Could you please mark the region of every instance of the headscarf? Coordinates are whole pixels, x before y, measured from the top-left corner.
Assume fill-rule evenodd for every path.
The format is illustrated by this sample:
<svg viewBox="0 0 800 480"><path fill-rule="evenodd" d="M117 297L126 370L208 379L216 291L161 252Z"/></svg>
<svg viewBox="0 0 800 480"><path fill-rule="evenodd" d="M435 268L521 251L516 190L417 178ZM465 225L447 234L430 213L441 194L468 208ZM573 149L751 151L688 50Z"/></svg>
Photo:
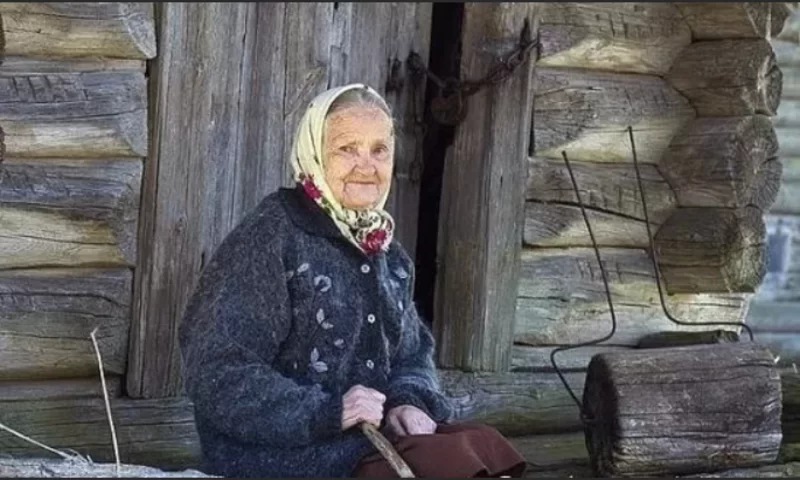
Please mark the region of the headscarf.
<svg viewBox="0 0 800 480"><path fill-rule="evenodd" d="M366 85L358 83L330 89L318 95L311 103L301 119L297 128L291 155L291 161L294 174L294 180L302 186L306 193L333 221L345 238L352 243L363 252L369 254L387 250L392 240L394 228L394 220L384 208L389 192L389 187L375 206L369 209L359 210L345 208L334 197L325 179L323 160L323 136L326 116L333 102L346 91L360 88L367 89L378 98L382 98L377 92Z"/></svg>

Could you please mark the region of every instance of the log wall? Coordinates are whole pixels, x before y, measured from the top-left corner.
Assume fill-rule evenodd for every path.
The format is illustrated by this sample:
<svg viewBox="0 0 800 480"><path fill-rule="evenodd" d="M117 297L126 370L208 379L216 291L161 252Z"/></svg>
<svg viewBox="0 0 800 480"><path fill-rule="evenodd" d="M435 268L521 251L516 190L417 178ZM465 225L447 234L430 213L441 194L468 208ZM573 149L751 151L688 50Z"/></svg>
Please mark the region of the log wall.
<svg viewBox="0 0 800 480"><path fill-rule="evenodd" d="M759 341L771 346L780 359L781 364L789 366L800 362L800 149L798 143L800 136L800 11L796 3L783 31L770 41L776 55L776 62L783 73L783 86L780 105L773 120L779 146L777 156L783 172L776 200L765 216L767 239L767 270L763 281L752 300L746 321L755 331Z"/></svg>
<svg viewBox="0 0 800 480"><path fill-rule="evenodd" d="M600 269L561 152L567 153L607 273L617 320L616 334L601 346L561 353L556 357L562 367L581 372L595 352L634 347L644 335L666 330L716 329L720 327L682 327L672 323L662 311L627 128L632 128L668 310L677 319L692 323L707 321L739 322L745 319L751 294L765 277L767 230L763 213L781 201L780 183L785 164L778 160L778 143L784 151L781 119L794 107L781 92L786 80L783 57L795 54L776 52L771 38L780 33L790 11L786 5L778 3L709 3L545 4L540 25L542 46L536 66L533 107L533 147L530 158L512 366L517 371L552 371L549 354L556 346L598 339L611 331L611 319Z"/></svg>
<svg viewBox="0 0 800 480"><path fill-rule="evenodd" d="M100 395L97 362L90 335L95 328L113 397L120 395L121 377L126 371L134 270L138 251L137 236L142 175L148 154L146 61L157 55L152 3L4 3L0 5L0 105L0 267L0 398L5 401L46 397L66 398L92 391Z"/></svg>

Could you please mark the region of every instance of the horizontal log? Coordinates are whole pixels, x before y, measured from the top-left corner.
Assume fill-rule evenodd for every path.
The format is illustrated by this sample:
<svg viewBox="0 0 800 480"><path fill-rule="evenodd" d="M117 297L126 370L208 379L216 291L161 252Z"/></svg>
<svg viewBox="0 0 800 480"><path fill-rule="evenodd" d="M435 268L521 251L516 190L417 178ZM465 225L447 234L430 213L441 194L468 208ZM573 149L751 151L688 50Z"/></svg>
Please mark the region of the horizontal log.
<svg viewBox="0 0 800 480"><path fill-rule="evenodd" d="M38 160L7 159L0 171L0 224L4 225L0 237L0 269L49 266L134 266L136 259L137 232L142 170L142 161L138 159Z"/></svg>
<svg viewBox="0 0 800 480"><path fill-rule="evenodd" d="M142 71L89 71L46 73L14 73L14 67L7 71L5 64L0 70L0 103L4 104L0 116L0 126L5 134L5 156L13 157L142 157L147 155L147 106L146 79Z"/></svg>
<svg viewBox="0 0 800 480"><path fill-rule="evenodd" d="M524 250L521 259L521 271L514 342L527 345L542 346L572 344L598 339L611 331L611 319L601 272L598 267L594 251L590 248ZM715 329L719 326L684 327L671 322L662 311L651 261L645 250L603 248L599 251L607 274L617 321L617 331L607 344L633 346L645 335L661 331L694 331ZM664 297L668 310L677 320L696 323L713 321L738 322L744 316L745 299L739 294L677 294Z"/></svg>
<svg viewBox="0 0 800 480"><path fill-rule="evenodd" d="M146 72L146 60L89 57L83 58L70 58L69 60L14 56L6 55L0 68L0 72L7 75L33 76L37 75L103 71L108 72Z"/></svg>
<svg viewBox="0 0 800 480"><path fill-rule="evenodd" d="M124 398L111 399L111 410L119 446L120 460L128 464L141 464L165 469L198 468L201 461L200 445L195 426L192 405L183 397L146 400L132 400ZM14 401L0 402L0 423L10 427L53 448L91 457L95 461L105 462L114 461L114 455L105 406L102 398L80 398L66 400ZM0 432L0 452L15 457L46 456L41 449L5 432Z"/></svg>
<svg viewBox="0 0 800 480"><path fill-rule="evenodd" d="M551 67L570 67L651 74L665 74L676 57L691 41L691 32L678 10L670 3L570 3L546 3L540 12L539 35L540 47L537 65Z"/></svg>
<svg viewBox="0 0 800 480"><path fill-rule="evenodd" d="M781 441L781 378L771 353L761 345L747 343L712 344L605 354L594 357L588 369L583 400L588 416L597 420L587 426L587 448L593 470L599 476L666 476L763 465L776 460Z"/></svg>
<svg viewBox="0 0 800 480"><path fill-rule="evenodd" d="M535 72L534 95L534 147L536 156L562 159L562 149L567 152L569 160L618 163L633 162L628 131L630 125L633 129L639 163L657 163L675 134L687 122L695 117L695 112L687 100L664 80L656 75L626 74L573 69L537 67Z"/></svg>
<svg viewBox="0 0 800 480"><path fill-rule="evenodd" d="M752 114L774 115L779 105L782 91L782 73L776 61L776 57L769 42L765 39L722 40L694 42L684 50L674 63L665 78L670 82L672 86L689 99L700 117L754 115Z"/></svg>
<svg viewBox="0 0 800 480"><path fill-rule="evenodd" d="M90 336L93 329L98 328L97 337L106 373L123 375L126 366L132 282L131 270L37 269L0 271L0 345L0 380L27 380L84 377L96 377L98 373L97 360Z"/></svg>
<svg viewBox="0 0 800 480"><path fill-rule="evenodd" d="M796 42L772 38L770 42L778 64L782 70L787 67L795 67L800 66L800 52L797 47L800 42ZM784 81L784 88L786 85L786 81Z"/></svg>
<svg viewBox="0 0 800 480"><path fill-rule="evenodd" d="M686 125L672 141L659 164L659 168L675 192L678 204L683 207L740 207L770 200L769 195L762 199L765 191L777 192L779 181L770 175L762 176L761 181L772 182L765 185L758 184L756 178L763 164L778 153L778 142L769 117L762 114L742 117L698 118Z"/></svg>
<svg viewBox="0 0 800 480"><path fill-rule="evenodd" d="M525 209L525 221L523 233L524 245L533 247L574 247L591 246L592 242L579 206L527 202ZM625 248L642 248L648 245L647 229L644 221L599 210L587 209L587 216L598 246ZM659 225L651 221L651 232L657 231Z"/></svg>
<svg viewBox="0 0 800 480"><path fill-rule="evenodd" d="M64 379L0 381L0 402L15 401L82 398L102 398L102 383L99 378L99 369L96 378ZM110 397L119 397L122 393L121 377L117 375L107 375L105 380L107 391Z"/></svg>
<svg viewBox="0 0 800 480"><path fill-rule="evenodd" d="M791 12L787 4L783 2L675 2L691 29L694 40L724 39L733 38L771 38L780 33Z"/></svg>
<svg viewBox="0 0 800 480"><path fill-rule="evenodd" d="M779 155L779 159L782 165L782 172L781 179L783 183L800 181L800 156L787 156Z"/></svg>
<svg viewBox="0 0 800 480"><path fill-rule="evenodd" d="M512 371L529 372L550 372L554 371L551 360L551 352L560 347L552 346L543 346L539 347L517 344L512 347ZM605 345L599 346L588 346L557 352L555 358L558 369L562 371L582 371L586 369L592 357L597 354L615 351L623 351L630 350L630 346Z"/></svg>
<svg viewBox="0 0 800 480"><path fill-rule="evenodd" d="M156 41L153 8L153 2L126 3L122 2L106 3L77 2L73 3L9 3L0 3L0 15L3 19L2 32L5 42L4 51L10 55L57 57L112 57L146 59L154 58L156 54Z"/></svg>
<svg viewBox="0 0 800 480"><path fill-rule="evenodd" d="M582 429L577 406L555 373L545 373L533 374L525 372L501 373L488 373L464 372L456 370L440 370L439 374L443 391L454 404L458 421L483 423L495 427L505 435L511 436L578 431ZM566 373L565 379L578 397L583 388L584 373Z"/></svg>
<svg viewBox="0 0 800 480"><path fill-rule="evenodd" d="M659 264L668 293L730 292L753 293L766 274L766 231L761 211L750 206L739 210L727 209L697 208L680 209L663 225L656 235L655 244L659 257Z"/></svg>
<svg viewBox="0 0 800 480"><path fill-rule="evenodd" d="M605 164L586 162L569 162L598 243L602 246L623 246L645 247L648 243L641 198L634 168L631 164ZM523 234L525 243L531 246L592 246L565 163L554 159L532 158L529 162L527 191L526 221ZM666 181L653 165L641 165L640 170L653 232L671 214L675 206L675 197Z"/></svg>

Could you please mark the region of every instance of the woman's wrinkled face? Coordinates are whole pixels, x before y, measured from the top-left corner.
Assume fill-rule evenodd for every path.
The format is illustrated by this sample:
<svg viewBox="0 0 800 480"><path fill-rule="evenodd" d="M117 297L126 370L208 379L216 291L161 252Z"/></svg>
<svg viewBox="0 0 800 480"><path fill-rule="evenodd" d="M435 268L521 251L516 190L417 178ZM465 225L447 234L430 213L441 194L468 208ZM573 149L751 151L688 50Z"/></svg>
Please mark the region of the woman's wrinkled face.
<svg viewBox="0 0 800 480"><path fill-rule="evenodd" d="M388 115L378 107L354 105L334 112L326 118L323 139L323 163L326 181L334 197L343 207L357 210L370 208L376 205L390 187L394 158L394 135L392 122Z"/></svg>

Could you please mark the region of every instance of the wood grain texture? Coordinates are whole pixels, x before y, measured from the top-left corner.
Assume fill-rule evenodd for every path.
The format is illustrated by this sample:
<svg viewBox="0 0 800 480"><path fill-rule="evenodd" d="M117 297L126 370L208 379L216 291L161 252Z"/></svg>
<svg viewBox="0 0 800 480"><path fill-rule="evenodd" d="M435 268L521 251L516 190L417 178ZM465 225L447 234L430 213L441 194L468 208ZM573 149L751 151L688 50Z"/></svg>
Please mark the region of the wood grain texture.
<svg viewBox="0 0 800 480"><path fill-rule="evenodd" d="M599 355L593 359L587 372L584 394L584 406L588 415L598 421L587 428L587 448L593 470L597 476L668 476L764 465L776 460L781 441L781 378L769 350L755 344L730 343L644 350Z"/></svg>
<svg viewBox="0 0 800 480"><path fill-rule="evenodd" d="M455 370L440 370L440 378L443 391L455 406L457 422L474 422L487 424L497 429L505 435L510 436L577 431L582 429L577 406L555 373L532 374L528 372L501 373L477 372L472 373ZM564 374L568 383L578 397L583 388L584 372Z"/></svg>
<svg viewBox="0 0 800 480"><path fill-rule="evenodd" d="M15 59L0 66L0 103L4 104L0 116L0 126L5 134L5 156L10 157L142 157L147 155L148 139L146 97L146 78L137 63L136 70L102 70L105 64L98 62L94 71L66 65L67 61L49 62L49 71L32 72L30 63L17 64Z"/></svg>
<svg viewBox="0 0 800 480"><path fill-rule="evenodd" d="M671 142L659 164L659 168L675 192L679 205L683 207L730 207L734 208L754 205L765 211L775 199L780 182L780 176L768 171L763 175L758 174L766 162L778 154L778 139L769 117L761 115L738 117L697 118L686 126Z"/></svg>
<svg viewBox="0 0 800 480"><path fill-rule="evenodd" d="M523 250L522 255L520 281L517 303L517 314L514 340L519 344L538 346L553 346L578 343L601 338L611 332L611 319L601 273L593 249L589 248ZM602 248L600 254L608 279L617 321L617 329L614 336L602 345L633 346L645 335L661 331L698 331L720 328L710 326L684 327L671 322L662 311L651 261L645 250ZM680 321L697 323L711 321L734 322L741 321L746 312L745 297L735 294L709 294L687 293L664 296L668 311Z"/></svg>
<svg viewBox="0 0 800 480"><path fill-rule="evenodd" d="M152 2L129 3L125 2L21 3L5 2L0 5L0 15L2 19L2 35L5 40L5 54L46 57L106 57L148 59L156 57L156 41Z"/></svg>
<svg viewBox="0 0 800 480"><path fill-rule="evenodd" d="M764 39L743 39L694 42L684 50L675 62L666 77L673 87L688 98L700 117L733 116L760 114L774 116L781 100L783 77L770 43Z"/></svg>
<svg viewBox="0 0 800 480"><path fill-rule="evenodd" d="M528 58L509 78L470 97L467 117L456 129L453 150L444 167L442 190L451 192L441 201L439 230L441 267L437 280L437 308L441 315L434 324L439 348L439 361L442 366L470 370L503 371L508 370L513 335L514 301L517 282L525 184L525 156L528 151L531 123L531 85L534 61ZM527 21L534 39L538 24L535 4L476 4L465 5L462 35L463 49L460 70L460 77L475 78L484 75L494 66L494 55L485 54L487 49L500 52L513 50Z"/></svg>
<svg viewBox="0 0 800 480"><path fill-rule="evenodd" d="M782 101L789 99L800 99L800 66L781 64L779 60L779 65L781 69L783 79L782 92Z"/></svg>
<svg viewBox="0 0 800 480"><path fill-rule="evenodd" d="M680 209L662 225L655 237L655 247L658 251L660 267L668 293L736 292L753 293L762 280L766 271L766 231L761 210L753 207L746 207L741 209L701 208L690 208Z"/></svg>
<svg viewBox="0 0 800 480"><path fill-rule="evenodd" d="M629 72L661 75L668 71L674 60L691 41L691 31L675 6L669 3L565 3L546 3L541 12L540 35L541 49L537 64L541 66L585 68L619 72Z"/></svg>
<svg viewBox="0 0 800 480"><path fill-rule="evenodd" d="M552 351L559 347L553 346L532 346L516 344L512 352L512 371L525 372L554 372L550 356ZM605 345L598 346L589 346L557 352L555 356L556 364L560 371L585 371L592 357L597 354L614 351L624 351L629 350L631 346Z"/></svg>
<svg viewBox="0 0 800 480"><path fill-rule="evenodd" d="M95 378L63 379L0 381L0 402L17 401L32 401L49 399L102 398L102 385L99 377ZM120 375L107 375L105 380L109 397L120 397L122 393L122 384Z"/></svg>
<svg viewBox="0 0 800 480"><path fill-rule="evenodd" d="M780 33L791 11L786 2L674 2L675 6L680 10L691 29L694 40L745 38L772 38Z"/></svg>
<svg viewBox="0 0 800 480"><path fill-rule="evenodd" d="M782 99L781 103L774 117L772 117L773 125L776 127L790 127L796 130L796 129L800 128L800 99ZM781 137L777 140L781 145Z"/></svg>
<svg viewBox="0 0 800 480"><path fill-rule="evenodd" d="M627 128L633 127L639 163L658 163L673 137L684 125L695 117L695 112L687 100L664 80L656 75L627 74L571 69L537 67L535 76L534 97L534 147L536 156L561 159L563 150L567 152L570 161L586 161L619 163L632 162L631 148Z"/></svg>
<svg viewBox="0 0 800 480"><path fill-rule="evenodd" d="M184 398L149 400L133 400L126 398L115 398L110 401L122 463L140 464L166 469L199 468L201 460L200 445L195 426L192 405ZM51 447L66 451L73 451L99 462L114 462L114 454L103 397L89 398L28 400L0 402L0 422L13 428ZM43 450L4 432L0 436L0 448L5 454L17 457L41 457Z"/></svg>
<svg viewBox="0 0 800 480"><path fill-rule="evenodd" d="M391 58L403 63L412 48L426 59L432 8L431 4L273 4L239 3L232 7L215 4L175 4L157 5L161 48L150 69L150 95L154 146L145 168L140 243L135 297L142 300L135 305L128 392L135 397L174 395L181 391L176 328L199 272L226 235L268 194L290 183L289 153L297 123L311 98L327 88L345 82L366 82L384 93ZM386 94L397 120L401 137L391 207L397 223L398 237L413 258L416 236L417 184L402 177L413 162L417 144L410 129L411 96L410 81L403 65L404 88ZM191 34L202 29L202 37Z"/></svg>
<svg viewBox="0 0 800 480"><path fill-rule="evenodd" d="M632 247L645 247L648 243L641 198L634 168L631 164L612 164L585 162L569 162L597 242L601 246ZM527 246L591 246L591 242L566 165L563 161L543 158L531 158L529 162L526 196L527 200L523 241ZM670 187L655 166L647 164L639 166L652 229L656 231L658 227L672 212L676 205L675 197Z"/></svg>
<svg viewBox="0 0 800 480"><path fill-rule="evenodd" d="M136 256L136 241L142 162L137 159L93 159L81 160L59 159L36 160L26 159L7 159L0 168L0 269L63 266L134 266Z"/></svg>
<svg viewBox="0 0 800 480"><path fill-rule="evenodd" d="M127 269L108 269L98 270L69 268L2 271L0 275L0 331L0 380L26 380L89 377L96 377L98 373L96 357L90 336L91 330L98 328L97 336L106 372L110 374L121 374L126 371L128 334L130 323L129 310L131 302L131 272Z"/></svg>

